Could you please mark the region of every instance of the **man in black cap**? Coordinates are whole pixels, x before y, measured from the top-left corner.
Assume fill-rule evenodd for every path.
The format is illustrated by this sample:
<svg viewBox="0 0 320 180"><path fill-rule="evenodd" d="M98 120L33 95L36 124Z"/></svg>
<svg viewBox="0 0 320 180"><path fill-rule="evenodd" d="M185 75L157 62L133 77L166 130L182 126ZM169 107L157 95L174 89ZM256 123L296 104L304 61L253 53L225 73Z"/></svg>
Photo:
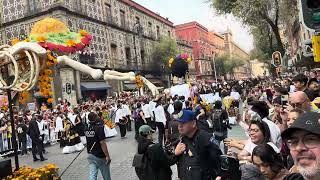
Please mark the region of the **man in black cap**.
<svg viewBox="0 0 320 180"><path fill-rule="evenodd" d="M177 119L179 123L178 127L181 137L180 141L176 147L175 151L175 155L178 156L179 161L178 168L181 180L211 180L216 178L220 174L221 162L220 156L222 153L218 146L214 142L214 137L210 134L197 128L196 117L194 112L187 110L183 110L179 115Z"/></svg>
<svg viewBox="0 0 320 180"><path fill-rule="evenodd" d="M110 174L110 166L111 160L108 149L104 130L104 126L101 120L99 119L97 114L91 111L88 115L89 122L89 126L86 128L85 133L87 143L87 147L88 157L87 157L89 164L89 179L92 180L97 179L98 168L100 170L104 180L109 180L111 179Z"/></svg>
<svg viewBox="0 0 320 180"><path fill-rule="evenodd" d="M304 114L303 114L293 123L291 127L287 129L282 133L282 137L286 142L290 150L293 159L296 166L298 166L299 171L306 180L316 180L320 179L320 155L319 157L320 151L320 114L313 112L309 112Z"/></svg>

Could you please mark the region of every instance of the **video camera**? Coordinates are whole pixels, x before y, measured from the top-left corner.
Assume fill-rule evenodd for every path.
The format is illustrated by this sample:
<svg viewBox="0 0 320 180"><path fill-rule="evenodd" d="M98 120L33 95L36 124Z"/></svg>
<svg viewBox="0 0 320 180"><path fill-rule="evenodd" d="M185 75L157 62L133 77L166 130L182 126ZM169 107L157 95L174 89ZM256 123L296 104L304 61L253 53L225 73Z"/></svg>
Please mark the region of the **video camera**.
<svg viewBox="0 0 320 180"><path fill-rule="evenodd" d="M222 180L240 180L241 178L241 172L240 167L239 160L232 156L224 155L222 155L220 156L221 160L221 169L222 173L221 176Z"/></svg>

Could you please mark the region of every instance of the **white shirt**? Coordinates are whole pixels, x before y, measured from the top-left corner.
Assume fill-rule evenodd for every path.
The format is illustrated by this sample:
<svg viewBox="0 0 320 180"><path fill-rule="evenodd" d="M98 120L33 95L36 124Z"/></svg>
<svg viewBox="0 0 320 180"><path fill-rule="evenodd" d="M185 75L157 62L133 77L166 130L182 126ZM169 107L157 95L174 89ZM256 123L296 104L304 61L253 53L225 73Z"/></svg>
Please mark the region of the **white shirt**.
<svg viewBox="0 0 320 180"><path fill-rule="evenodd" d="M151 114L152 117L153 115L154 110L155 111L156 102L152 101L149 102L149 103Z"/></svg>
<svg viewBox="0 0 320 180"><path fill-rule="evenodd" d="M116 110L115 117L115 123L119 123L119 120L123 118L123 117L127 115L127 110L123 108L118 108L120 109Z"/></svg>
<svg viewBox="0 0 320 180"><path fill-rule="evenodd" d="M44 133L44 121L42 120L39 122L38 120L37 122L40 133L40 135L43 135Z"/></svg>
<svg viewBox="0 0 320 180"><path fill-rule="evenodd" d="M158 122L162 122L165 126L166 124L166 120L167 122L163 106L161 105L160 105L156 107L155 112L155 121Z"/></svg>
<svg viewBox="0 0 320 180"><path fill-rule="evenodd" d="M245 146L244 145L244 150L251 154L252 155L253 150L257 145L251 142L250 138ZM267 144L268 144L273 148L276 153L280 153L279 147L278 149L272 142L268 142Z"/></svg>
<svg viewBox="0 0 320 180"><path fill-rule="evenodd" d="M128 105L124 104L123 107L126 111L126 115L131 115L131 111Z"/></svg>
<svg viewBox="0 0 320 180"><path fill-rule="evenodd" d="M152 114L150 107L150 105L148 104L144 104L141 108L144 114L145 118L150 118L151 116L151 112Z"/></svg>
<svg viewBox="0 0 320 180"><path fill-rule="evenodd" d="M239 100L240 98L240 94L237 92L232 91L230 94L230 96L234 98L235 100Z"/></svg>
<svg viewBox="0 0 320 180"><path fill-rule="evenodd" d="M269 120L266 117L261 120L264 121L268 125L270 132L271 138L271 142L279 148L280 148L281 144L281 132L279 127L273 122Z"/></svg>
<svg viewBox="0 0 320 180"><path fill-rule="evenodd" d="M70 123L71 121L74 126L75 124L75 122L77 115L75 115L70 113L69 112L68 117L70 121Z"/></svg>
<svg viewBox="0 0 320 180"><path fill-rule="evenodd" d="M171 104L168 106L168 110L166 111L168 111L170 115L172 115L174 111L174 107L173 104Z"/></svg>
<svg viewBox="0 0 320 180"><path fill-rule="evenodd" d="M57 132L62 131L63 131L63 123L62 118L58 116L56 119L55 125L56 125L55 131Z"/></svg>

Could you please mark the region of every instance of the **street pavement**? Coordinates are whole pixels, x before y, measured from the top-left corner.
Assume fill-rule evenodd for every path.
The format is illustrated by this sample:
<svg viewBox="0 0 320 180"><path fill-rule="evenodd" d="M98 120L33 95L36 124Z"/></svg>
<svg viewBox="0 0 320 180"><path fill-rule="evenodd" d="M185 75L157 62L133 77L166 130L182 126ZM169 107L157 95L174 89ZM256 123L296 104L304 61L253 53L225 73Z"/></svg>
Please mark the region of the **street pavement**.
<svg viewBox="0 0 320 180"><path fill-rule="evenodd" d="M134 138L134 131L132 131L127 133L127 139L120 139L119 135L115 137L107 139L109 151L112 159L111 166L111 175L112 180L136 180L138 179L132 166L132 161L133 157L137 150L137 144ZM31 153L26 156L19 156L19 162L20 166L30 166L35 168L44 166L48 163L52 163L56 164L59 168L59 173L62 173L71 162L77 155L79 153L67 154L62 154L62 149L60 149L58 144L46 147L48 153L44 155L49 160L42 162L33 162ZM66 171L60 179L67 180L88 180L88 163L86 159L87 154L85 149ZM229 138L238 139L244 139L245 135L243 131L239 126L235 125L229 133ZM174 180L176 176L176 166L172 166ZM98 175L98 179L103 179L99 171ZM15 158L11 157L12 161L12 165L14 165L14 159Z"/></svg>

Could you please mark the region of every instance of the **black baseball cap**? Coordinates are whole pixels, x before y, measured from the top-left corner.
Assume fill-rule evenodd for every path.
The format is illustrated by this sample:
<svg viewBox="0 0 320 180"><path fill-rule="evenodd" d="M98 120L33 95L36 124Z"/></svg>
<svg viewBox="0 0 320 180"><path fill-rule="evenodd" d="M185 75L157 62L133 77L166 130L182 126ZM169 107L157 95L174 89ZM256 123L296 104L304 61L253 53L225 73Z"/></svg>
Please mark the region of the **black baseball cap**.
<svg viewBox="0 0 320 180"><path fill-rule="evenodd" d="M307 113L301 114L298 118L292 125L292 126L284 131L281 135L283 139L287 139L290 138L293 133L298 130L302 130L315 134L320 135L320 114L315 112L309 112Z"/></svg>

